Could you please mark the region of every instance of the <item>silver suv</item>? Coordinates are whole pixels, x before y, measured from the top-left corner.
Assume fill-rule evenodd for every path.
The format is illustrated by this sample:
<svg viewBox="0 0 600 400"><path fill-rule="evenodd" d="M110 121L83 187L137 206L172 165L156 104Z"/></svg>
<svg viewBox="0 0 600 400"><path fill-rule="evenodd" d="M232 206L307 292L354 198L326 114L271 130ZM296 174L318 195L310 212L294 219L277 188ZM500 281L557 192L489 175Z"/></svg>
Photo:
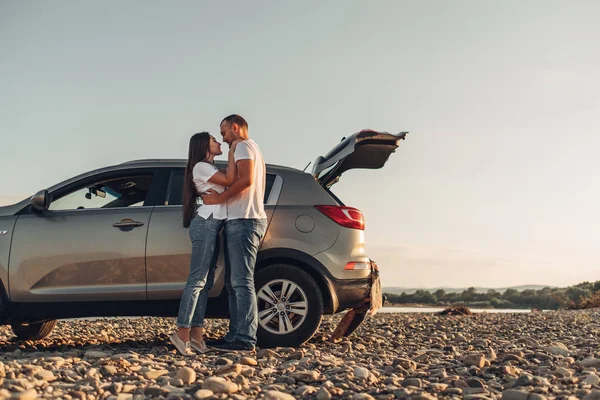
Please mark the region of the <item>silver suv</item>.
<svg viewBox="0 0 600 400"><path fill-rule="evenodd" d="M60 318L112 316L173 316L177 314L179 299L188 276L191 247L186 229L182 227L182 192L185 160L139 160L99 169L80 175L39 192L31 198L10 206L0 207L0 323L9 324L20 339L37 340L46 337ZM323 314L332 314L351 308L363 310L373 301L370 291L380 283L377 267L365 253L363 216L359 210L346 206L329 190L345 171L357 168L381 168L407 133L393 134L371 131L362 131L343 140L325 156L316 160L311 174L287 167L267 165L267 186L264 199L269 226L258 255L255 277L259 311L258 346L296 346L308 340L318 328ZM206 317L227 317L228 310L224 279L223 249L222 245L211 291ZM345 333L350 334L363 319L357 318Z"/></svg>

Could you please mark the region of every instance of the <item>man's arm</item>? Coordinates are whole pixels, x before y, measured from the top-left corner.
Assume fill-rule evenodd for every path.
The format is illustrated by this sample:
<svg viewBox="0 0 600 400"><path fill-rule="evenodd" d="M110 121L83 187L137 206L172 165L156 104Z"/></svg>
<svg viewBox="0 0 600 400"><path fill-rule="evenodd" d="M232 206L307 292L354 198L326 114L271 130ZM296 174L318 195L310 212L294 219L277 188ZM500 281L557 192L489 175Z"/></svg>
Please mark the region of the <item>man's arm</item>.
<svg viewBox="0 0 600 400"><path fill-rule="evenodd" d="M236 197L250 187L254 182L254 160L250 159L243 159L236 162L238 174L238 179L226 190L223 193L219 194L211 190L206 194L202 196L204 204L220 204L225 202L231 198Z"/></svg>

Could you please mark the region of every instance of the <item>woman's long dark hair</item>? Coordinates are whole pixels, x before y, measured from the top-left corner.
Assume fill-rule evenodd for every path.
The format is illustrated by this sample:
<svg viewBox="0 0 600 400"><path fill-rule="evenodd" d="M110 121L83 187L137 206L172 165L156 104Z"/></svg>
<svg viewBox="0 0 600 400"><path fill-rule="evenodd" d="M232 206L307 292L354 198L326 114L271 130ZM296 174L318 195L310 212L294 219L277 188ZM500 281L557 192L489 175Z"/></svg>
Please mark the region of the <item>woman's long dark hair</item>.
<svg viewBox="0 0 600 400"><path fill-rule="evenodd" d="M210 146L211 135L207 132L201 132L195 134L190 138L188 155L188 159L185 171L183 194L183 227L188 228L196 212L196 199L198 195L193 179L193 167L199 162L205 161L207 159Z"/></svg>

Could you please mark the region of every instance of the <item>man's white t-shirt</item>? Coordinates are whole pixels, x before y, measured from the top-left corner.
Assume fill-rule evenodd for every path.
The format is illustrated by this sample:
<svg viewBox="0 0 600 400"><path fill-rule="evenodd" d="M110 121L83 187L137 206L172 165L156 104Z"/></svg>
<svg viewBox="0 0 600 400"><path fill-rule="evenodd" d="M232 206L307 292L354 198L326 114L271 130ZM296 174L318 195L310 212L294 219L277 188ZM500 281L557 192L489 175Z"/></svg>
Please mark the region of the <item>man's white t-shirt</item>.
<svg viewBox="0 0 600 400"><path fill-rule="evenodd" d="M221 194L225 190L224 186L209 182L209 180L219 169L213 164L205 162L198 162L194 167L192 171L193 179L197 192L198 196L203 193L204 193L211 189ZM206 219L208 219L212 213L214 219L227 219L227 208L226 204L220 204L210 205L202 204L198 209L197 214Z"/></svg>
<svg viewBox="0 0 600 400"><path fill-rule="evenodd" d="M247 189L237 196L228 200L227 205L227 219L262 219L267 218L264 208L264 198L266 179L266 169L263 157L258 146L254 141L249 139L238 143L234 153L234 158L235 162L245 159L252 159L254 162L254 183Z"/></svg>

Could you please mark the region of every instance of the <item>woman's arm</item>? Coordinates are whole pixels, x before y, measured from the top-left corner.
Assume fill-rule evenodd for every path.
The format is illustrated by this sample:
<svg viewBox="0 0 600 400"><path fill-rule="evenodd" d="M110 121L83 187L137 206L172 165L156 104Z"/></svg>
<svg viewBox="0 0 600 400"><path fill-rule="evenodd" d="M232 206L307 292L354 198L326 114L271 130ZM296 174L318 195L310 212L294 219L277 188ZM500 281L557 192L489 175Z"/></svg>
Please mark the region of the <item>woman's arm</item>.
<svg viewBox="0 0 600 400"><path fill-rule="evenodd" d="M218 170L209 180L209 182L217 184L228 187L232 185L236 181L237 177L237 170L235 161L234 156L235 149L239 141L235 141L231 145L228 156L228 165L226 175Z"/></svg>

